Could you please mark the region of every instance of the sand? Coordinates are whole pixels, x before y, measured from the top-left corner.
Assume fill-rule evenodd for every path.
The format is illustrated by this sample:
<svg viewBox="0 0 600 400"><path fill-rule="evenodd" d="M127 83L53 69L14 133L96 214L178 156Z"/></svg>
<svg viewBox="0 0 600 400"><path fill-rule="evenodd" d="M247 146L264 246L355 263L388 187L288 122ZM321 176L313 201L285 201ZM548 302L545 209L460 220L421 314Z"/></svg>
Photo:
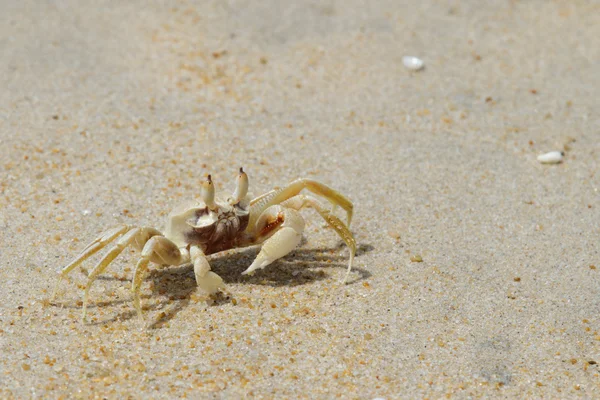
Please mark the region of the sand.
<svg viewBox="0 0 600 400"><path fill-rule="evenodd" d="M442 398L590 398L599 396L600 329L599 176L600 5L589 2L478 2L243 1L101 2L12 0L0 4L0 352L0 398L8 398ZM56 302L48 302L59 270L103 230L123 223L163 228L171 208L199 196L200 182L211 172L220 196L232 193L236 171L242 165L249 174L252 193L259 194L303 176L332 185L355 203L352 229L359 247L350 283L341 286L349 251L313 210L302 211L306 219L305 239L296 251L250 278L240 275L258 253L256 247L210 257L212 268L227 282L227 292L210 302L196 287L192 266L153 269L143 286L144 324L136 316L129 289L138 253L127 249L93 285L88 322L81 322L83 286L97 256L62 282ZM554 150L566 152L563 164L541 165L536 156ZM415 73L401 63L404 55L421 57L426 67Z"/></svg>

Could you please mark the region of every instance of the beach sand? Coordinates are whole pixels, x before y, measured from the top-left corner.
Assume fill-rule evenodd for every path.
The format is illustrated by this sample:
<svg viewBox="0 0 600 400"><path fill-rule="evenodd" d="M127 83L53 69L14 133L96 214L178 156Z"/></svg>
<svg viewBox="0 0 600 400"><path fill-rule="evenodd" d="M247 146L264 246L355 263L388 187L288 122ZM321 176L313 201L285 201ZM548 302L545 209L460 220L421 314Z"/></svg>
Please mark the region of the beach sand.
<svg viewBox="0 0 600 400"><path fill-rule="evenodd" d="M599 397L600 328L599 181L600 6L591 2L477 2L245 1L100 2L12 0L0 4L0 352L0 398L418 398L467 397L544 398ZM53 304L48 301L60 270L103 230L123 223L163 228L169 211L181 202L198 198L202 180L210 172L221 197L231 195L240 165L249 173L251 191L257 195L301 177L318 180L340 191L354 202L353 232L359 247L349 283L341 286L349 253L344 244L313 210L301 211L306 218L305 241L290 255L250 277L240 275L258 253L256 247L210 257L211 266L227 283L227 292L211 302L196 288L192 266L153 269L143 285L144 323L137 318L129 289L138 253L127 249L92 286L88 323L81 322L83 286L98 256L71 273ZM542 166L535 157L552 150L565 151L564 163ZM426 68L415 72L403 66L402 56L421 57Z"/></svg>

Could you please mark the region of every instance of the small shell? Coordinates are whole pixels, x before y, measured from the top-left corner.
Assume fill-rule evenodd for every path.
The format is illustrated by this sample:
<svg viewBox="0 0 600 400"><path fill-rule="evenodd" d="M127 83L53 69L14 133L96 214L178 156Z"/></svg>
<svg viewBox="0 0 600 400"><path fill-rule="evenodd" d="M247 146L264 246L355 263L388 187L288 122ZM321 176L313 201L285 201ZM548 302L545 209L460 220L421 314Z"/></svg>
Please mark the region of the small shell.
<svg viewBox="0 0 600 400"><path fill-rule="evenodd" d="M413 262L423 262L423 259L421 255L414 255L410 257L410 261Z"/></svg>
<svg viewBox="0 0 600 400"><path fill-rule="evenodd" d="M412 56L405 56L401 59L405 67L411 70L416 71L421 70L424 66L424 61L416 57Z"/></svg>
<svg viewBox="0 0 600 400"><path fill-rule="evenodd" d="M547 164L554 164L561 163L563 160L564 156L564 152L556 151L552 151L547 153L539 155L537 159L540 163Z"/></svg>

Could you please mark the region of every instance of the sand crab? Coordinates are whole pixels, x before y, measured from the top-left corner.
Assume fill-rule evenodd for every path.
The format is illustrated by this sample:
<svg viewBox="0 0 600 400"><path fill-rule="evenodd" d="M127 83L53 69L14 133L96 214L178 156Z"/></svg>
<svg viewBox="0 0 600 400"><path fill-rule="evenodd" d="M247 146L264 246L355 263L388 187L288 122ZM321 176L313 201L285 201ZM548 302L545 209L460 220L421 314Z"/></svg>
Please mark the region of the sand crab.
<svg viewBox="0 0 600 400"><path fill-rule="evenodd" d="M206 256L225 250L262 244L262 248L254 261L242 274L252 274L291 252L300 243L305 221L298 211L305 207L313 207L339 235L350 249L348 268L342 283L346 282L351 270L356 249L356 243L349 229L352 217L353 205L346 197L322 183L307 179L297 179L283 188L273 190L253 199L248 195L248 177L240 167L235 193L224 201L216 201L214 185L210 176L202 183L201 199L174 209L170 214L164 233L154 228L125 225L107 230L90 243L75 259L61 270L51 299L55 298L59 284L73 269L117 238L117 242L102 258L89 274L83 300L83 319L85 320L90 288L96 279L127 246L133 245L142 253L135 269L132 285L133 301L138 314L142 319L142 310L140 300L140 289L150 262L165 266L176 266L192 262L197 284L203 291L212 294L225 287L223 280L211 270ZM333 206L328 210L316 197L300 194L303 188L328 200ZM343 223L333 212L338 205L346 211L347 223Z"/></svg>

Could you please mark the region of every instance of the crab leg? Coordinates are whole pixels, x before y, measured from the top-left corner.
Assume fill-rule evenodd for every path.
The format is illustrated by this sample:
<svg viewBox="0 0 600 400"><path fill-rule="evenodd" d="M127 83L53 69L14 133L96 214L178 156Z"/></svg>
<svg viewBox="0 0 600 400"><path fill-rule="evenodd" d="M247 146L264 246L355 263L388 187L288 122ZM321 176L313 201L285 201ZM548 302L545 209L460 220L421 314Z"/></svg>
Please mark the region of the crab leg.
<svg viewBox="0 0 600 400"><path fill-rule="evenodd" d="M243 274L248 274L252 275L256 269L262 269L276 260L288 254L300 243L305 224L304 220L300 214L296 211L279 205L275 205L266 209L260 217L257 223L257 227L259 230L258 242L262 241L266 237L268 237L262 246L261 250L252 264Z"/></svg>
<svg viewBox="0 0 600 400"><path fill-rule="evenodd" d="M344 241L350 250L350 255L347 272L342 282L344 284L346 283L352 268L354 258L356 251L356 242L351 232L348 228L338 217L333 214L333 210L328 212L323 205L316 199L311 196L301 195L297 195L281 203L281 205L295 210L299 210L304 207L312 207L323 217L329 226L333 228Z"/></svg>
<svg viewBox="0 0 600 400"><path fill-rule="evenodd" d="M203 291L209 294L215 294L220 288L225 288L225 284L220 276L210 270L210 266L204 253L199 246L192 246L190 249L191 260L194 266L194 271L197 284Z"/></svg>
<svg viewBox="0 0 600 400"><path fill-rule="evenodd" d="M59 277L51 297L51 301L54 301L61 281L74 269L84 261L96 253L117 237L121 235L125 232L131 229L131 226L125 225L118 227L112 228L104 232L93 241L70 263L61 270Z"/></svg>
<svg viewBox="0 0 600 400"><path fill-rule="evenodd" d="M83 306L83 314L82 319L85 320L87 312L87 306L89 299L89 292L93 283L97 278L119 254L130 244L135 241L137 237L143 230L143 228L133 228L121 237L119 239L115 246L101 259L88 276L88 279L84 293Z"/></svg>
<svg viewBox="0 0 600 400"><path fill-rule="evenodd" d="M145 244L142 250L141 255L136 267L132 284L132 290L134 298L134 305L140 318L143 319L140 296L141 285L148 269L148 265L150 261L170 265L179 265L189 261L189 253L186 251L182 252L171 240L163 236L152 236Z"/></svg>
<svg viewBox="0 0 600 400"><path fill-rule="evenodd" d="M352 219L353 209L352 203L344 196L335 190L320 182L308 179L298 179L283 188L269 192L251 201L251 210L249 226L253 226L264 210L273 205L279 204L299 194L304 188L327 199L332 204L334 208L339 205L347 212L347 226L349 227Z"/></svg>

